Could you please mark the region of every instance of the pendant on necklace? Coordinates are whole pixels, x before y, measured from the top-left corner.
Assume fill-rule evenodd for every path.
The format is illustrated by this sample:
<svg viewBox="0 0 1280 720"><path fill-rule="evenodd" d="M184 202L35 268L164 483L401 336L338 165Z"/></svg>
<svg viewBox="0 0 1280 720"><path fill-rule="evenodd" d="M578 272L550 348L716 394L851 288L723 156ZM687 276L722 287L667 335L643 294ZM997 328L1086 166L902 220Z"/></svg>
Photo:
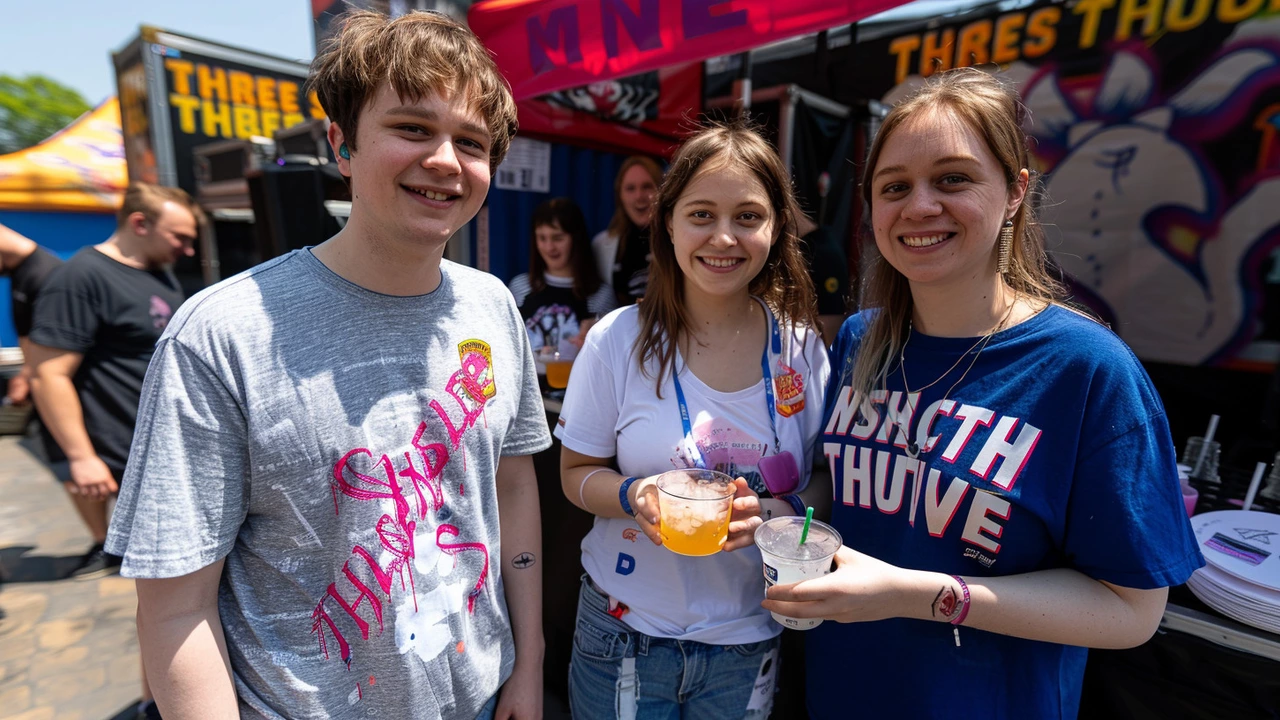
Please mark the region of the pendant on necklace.
<svg viewBox="0 0 1280 720"><path fill-rule="evenodd" d="M908 456L912 459L918 459L920 448L918 443L914 441L909 441L906 449Z"/></svg>

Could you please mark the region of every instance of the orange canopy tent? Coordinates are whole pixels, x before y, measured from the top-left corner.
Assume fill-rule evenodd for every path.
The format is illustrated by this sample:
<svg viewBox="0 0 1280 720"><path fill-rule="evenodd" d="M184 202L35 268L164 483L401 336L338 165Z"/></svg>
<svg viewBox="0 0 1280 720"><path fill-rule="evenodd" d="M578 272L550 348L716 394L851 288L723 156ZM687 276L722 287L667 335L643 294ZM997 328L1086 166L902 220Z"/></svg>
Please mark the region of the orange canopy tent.
<svg viewBox="0 0 1280 720"><path fill-rule="evenodd" d="M0 210L16 211L113 213L118 209L127 180L119 107L113 96L50 138L32 147L0 157Z"/></svg>

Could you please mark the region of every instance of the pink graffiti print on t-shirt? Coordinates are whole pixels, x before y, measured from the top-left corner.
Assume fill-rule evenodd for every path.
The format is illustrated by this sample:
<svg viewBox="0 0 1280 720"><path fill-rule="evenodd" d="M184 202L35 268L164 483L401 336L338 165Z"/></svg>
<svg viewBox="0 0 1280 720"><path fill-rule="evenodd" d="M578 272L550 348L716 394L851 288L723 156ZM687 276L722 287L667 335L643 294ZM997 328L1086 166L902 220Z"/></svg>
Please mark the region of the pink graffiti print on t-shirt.
<svg viewBox="0 0 1280 720"><path fill-rule="evenodd" d="M151 295L149 305L149 314L153 321L154 328L162 330L166 328L169 321L172 315L172 311L168 303L163 299L156 295Z"/></svg>
<svg viewBox="0 0 1280 720"><path fill-rule="evenodd" d="M457 527L449 524L442 524L437 529L437 545L442 551L456 557L460 553L466 551L477 551L483 554L484 562L476 584L468 596L468 612L474 612L475 601L481 592L487 577L489 566L489 553L484 544L472 542L460 543L447 543L442 542L443 535L448 534L457 537L459 532Z"/></svg>
<svg viewBox="0 0 1280 720"><path fill-rule="evenodd" d="M393 578L399 577L401 591L409 590L417 607L413 561L415 557L414 536L419 521L427 521L429 510L439 512L446 504L445 490L440 480L454 450L458 450L466 432L473 428L489 397L484 393L493 380L487 358L473 352L463 359L462 368L451 376L445 391L456 401L463 415L457 424L437 399L429 403L448 436L448 443L427 441L428 422L420 422L410 441L413 451L404 452L405 468L397 470L387 453L376 458L369 448L355 448L345 453L333 467L331 487L336 515L340 514L339 494L360 502L391 500L395 515L383 514L374 525L382 550L393 556L384 568L366 548L355 544L351 553L362 559L389 603L393 588ZM383 631L383 598L357 577L348 558L341 569L356 597L351 603L340 593L336 583L331 583L313 611L311 632L317 635L320 651L328 659L327 634L337 641L341 657L349 670L352 659L350 646L325 605L331 598L356 625L365 641L369 639L370 624L359 613L360 605L367 601L381 635ZM476 584L468 595L468 612L472 613L489 574L489 555L486 545L477 542L449 543L442 541L445 534L460 538L461 532L456 525L442 523L437 529L436 543L440 550L454 557L465 551L481 552L484 559ZM415 515L399 478L408 480L418 501Z"/></svg>

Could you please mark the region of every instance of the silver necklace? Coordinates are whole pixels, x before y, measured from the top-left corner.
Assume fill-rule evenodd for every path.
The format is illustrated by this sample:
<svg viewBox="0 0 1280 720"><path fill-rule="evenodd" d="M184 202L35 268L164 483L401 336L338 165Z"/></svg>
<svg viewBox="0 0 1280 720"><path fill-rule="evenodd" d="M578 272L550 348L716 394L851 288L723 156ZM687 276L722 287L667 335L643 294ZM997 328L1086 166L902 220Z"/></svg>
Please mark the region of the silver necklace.
<svg viewBox="0 0 1280 720"><path fill-rule="evenodd" d="M918 394L940 382L956 368L965 357L977 349L972 359L958 380L948 388L939 407L946 402L952 392L965 378L975 365L977 360L993 336L1002 329L1009 318L1016 303L1016 298L1002 319L994 328L975 342L956 362L934 381L913 391ZM905 372L905 349L911 338L913 331L913 322L909 320L908 336L900 351L900 368L907 403L910 411L909 416L914 418L916 409L911 399L912 393ZM910 458L917 459L921 451L919 443L913 438L907 425L899 418L895 422L907 440L907 453Z"/></svg>

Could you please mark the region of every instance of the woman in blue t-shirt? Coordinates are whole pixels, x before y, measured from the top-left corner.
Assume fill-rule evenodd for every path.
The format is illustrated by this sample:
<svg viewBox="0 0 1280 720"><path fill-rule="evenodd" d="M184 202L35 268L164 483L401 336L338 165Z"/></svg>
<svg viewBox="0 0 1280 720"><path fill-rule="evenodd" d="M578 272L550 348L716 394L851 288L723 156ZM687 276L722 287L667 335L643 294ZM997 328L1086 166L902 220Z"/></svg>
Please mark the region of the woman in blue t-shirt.
<svg viewBox="0 0 1280 720"><path fill-rule="evenodd" d="M846 321L833 348L821 446L834 476L832 523L845 539L832 573L820 579L769 589L764 607L788 616L832 619L807 635L807 697L812 717L1076 717L1088 647L1127 648L1147 641L1161 619L1168 591L1203 564L1180 500L1173 445L1161 401L1137 359L1109 329L1061 304L1061 290L1048 273L1042 233L1032 214L1033 187L1019 102L1014 92L980 70L962 69L938 74L886 116L869 154L863 186L877 250L865 285L864 312Z"/></svg>
<svg viewBox="0 0 1280 720"><path fill-rule="evenodd" d="M530 245L530 271L514 277L508 285L519 308L535 352L545 347L563 349L568 345L580 346L591 323L617 306L612 291L599 277L588 238L585 219L579 206L570 198L560 197L543 202L534 209Z"/></svg>

